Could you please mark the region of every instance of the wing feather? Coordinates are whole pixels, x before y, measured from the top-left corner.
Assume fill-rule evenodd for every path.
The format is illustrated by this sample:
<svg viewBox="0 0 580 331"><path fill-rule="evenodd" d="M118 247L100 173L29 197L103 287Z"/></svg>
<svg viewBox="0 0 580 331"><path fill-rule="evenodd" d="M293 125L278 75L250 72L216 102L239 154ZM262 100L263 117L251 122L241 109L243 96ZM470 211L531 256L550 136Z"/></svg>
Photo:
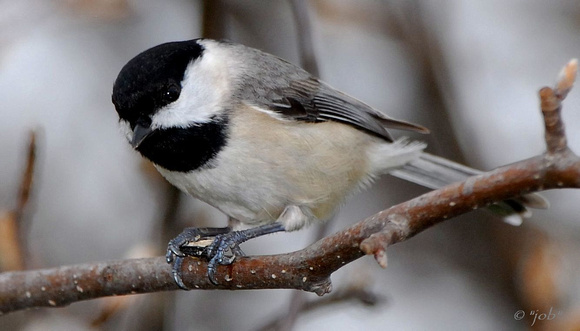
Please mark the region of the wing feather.
<svg viewBox="0 0 580 331"><path fill-rule="evenodd" d="M427 129L422 126L390 118L364 103L337 90L322 82L302 69L282 59L275 57L254 49L230 43L225 43L230 47L233 54L232 58L244 59L237 64L241 68L259 68L259 70L254 69L236 70L238 83L235 89L235 100L242 100L276 113L276 116L291 120L311 122L338 121L378 136L388 141L393 141L386 128L389 128L427 133Z"/></svg>
<svg viewBox="0 0 580 331"><path fill-rule="evenodd" d="M309 79L293 81L286 87L276 90L276 95L280 97L269 104L270 109L284 116L294 119L312 122L331 121L336 121L348 124L383 138L389 141L393 141L391 136L387 130L389 128L428 133L427 129L422 126L390 118L362 102L336 90L313 77L307 78Z"/></svg>

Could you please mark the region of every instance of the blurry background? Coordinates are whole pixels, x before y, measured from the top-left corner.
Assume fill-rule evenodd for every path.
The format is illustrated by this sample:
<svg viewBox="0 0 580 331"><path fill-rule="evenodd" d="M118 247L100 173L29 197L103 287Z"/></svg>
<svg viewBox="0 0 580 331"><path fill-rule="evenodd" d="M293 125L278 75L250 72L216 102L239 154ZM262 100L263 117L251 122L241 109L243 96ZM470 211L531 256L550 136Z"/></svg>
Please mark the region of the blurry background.
<svg viewBox="0 0 580 331"><path fill-rule="evenodd" d="M110 100L112 85L121 67L137 53L163 42L209 36L244 43L301 64L298 29L306 23L288 1L102 0L0 0L0 212L0 268L5 271L22 267L19 257L24 256L28 269L104 260L162 255L168 240L190 225L225 225L226 217L210 207L174 191L129 146L118 130L116 113ZM389 267L383 271L370 256L354 262L333 275L333 293L325 297L293 291L192 291L110 298L78 303L66 308L19 312L0 318L1 330L95 329L112 330L247 330L292 327L297 330L345 329L450 330L529 329L535 317L552 312L557 315L551 321L536 321L535 328L559 330L580 328L580 282L575 278L580 270L580 221L578 217L580 192L569 190L545 193L553 205L549 211L538 211L520 227L512 227L480 211L444 223L389 249ZM315 56L323 80L395 117L429 126L432 135L413 137L428 141L429 151L485 170L538 154L544 150L542 122L537 94L540 87L553 83L560 68L571 58L580 56L580 1L390 1L316 0L306 1ZM380 210L426 191L386 175L370 190L351 199L324 232L337 231ZM247 254L270 254L300 249L315 241L321 230L315 227L296 233L272 235L243 245ZM580 152L580 91L574 89L563 105L570 147ZM26 165L31 129L36 133L37 155L29 203L23 209L19 192ZM12 226L17 220L22 237L16 242ZM522 309L526 316L519 322L513 315Z"/></svg>

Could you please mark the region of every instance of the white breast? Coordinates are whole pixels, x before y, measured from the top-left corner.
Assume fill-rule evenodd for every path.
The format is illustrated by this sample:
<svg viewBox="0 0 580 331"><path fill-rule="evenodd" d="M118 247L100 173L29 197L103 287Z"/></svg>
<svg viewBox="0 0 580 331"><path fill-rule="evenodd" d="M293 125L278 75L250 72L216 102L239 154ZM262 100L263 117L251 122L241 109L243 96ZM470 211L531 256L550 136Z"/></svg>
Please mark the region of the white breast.
<svg viewBox="0 0 580 331"><path fill-rule="evenodd" d="M386 166L382 167L375 162L384 162L386 158L373 156L377 152L388 152L389 146L395 146L344 124L329 122L316 124L279 120L248 106L237 110L232 116L227 146L222 149L215 160L215 167L186 173L171 172L161 168L158 169L170 182L191 195L210 204L243 223L254 225L274 222L288 205L298 206L309 212L311 219L305 222L329 219L346 197L371 182L374 175L384 171ZM401 165L390 162L389 167Z"/></svg>

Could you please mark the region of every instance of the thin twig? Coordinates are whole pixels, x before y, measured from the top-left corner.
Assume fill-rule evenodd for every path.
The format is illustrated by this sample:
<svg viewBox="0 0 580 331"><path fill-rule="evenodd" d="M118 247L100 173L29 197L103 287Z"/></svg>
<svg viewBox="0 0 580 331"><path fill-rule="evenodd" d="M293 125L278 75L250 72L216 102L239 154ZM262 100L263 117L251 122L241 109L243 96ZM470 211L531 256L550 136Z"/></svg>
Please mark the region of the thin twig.
<svg viewBox="0 0 580 331"><path fill-rule="evenodd" d="M454 216L503 200L542 190L561 188L580 188L580 158L562 145L564 131L554 107L545 107L547 131L547 143L551 151L468 179L425 194L378 213L343 230L327 237L299 251L279 255L239 258L233 264L219 267L216 276L220 285L212 285L207 276L207 262L193 258L186 258L182 266L183 280L187 287L197 289L301 289L322 295L331 291L330 274L366 254L372 254L382 266L386 266L386 247L405 240L430 227ZM9 272L0 274L0 312L5 313L25 308L62 306L78 301L113 295L154 292L178 289L172 278L171 269L163 257L146 259L96 263L20 272ZM552 93L541 92L542 105L553 105L550 100ZM555 150L549 142L553 139L560 141ZM563 100L563 94L555 94L560 96L557 105ZM550 121L551 116L556 116L557 121ZM573 62L569 70L574 68Z"/></svg>
<svg viewBox="0 0 580 331"><path fill-rule="evenodd" d="M30 226L30 217L27 217L26 213L33 187L35 171L37 150L37 135L35 131L31 130L29 136L29 141L27 149L26 165L21 179L16 206L10 214L14 229L13 235L17 237L10 239L12 243L10 251L13 256L10 268L13 270L22 270L27 266L29 259L25 258L31 255L28 252L28 244L27 239Z"/></svg>
<svg viewBox="0 0 580 331"><path fill-rule="evenodd" d="M225 19L226 6L222 0L203 0L202 36L205 38L218 39L224 38L225 34L225 30L226 24L224 23Z"/></svg>
<svg viewBox="0 0 580 331"><path fill-rule="evenodd" d="M306 299L306 293L299 291L294 291L291 296L289 303L289 307L288 312L277 321L273 322L277 326L277 330L292 330L300 314L304 312L306 306L310 304ZM323 223L319 225L314 237L316 241L323 239L328 233L328 229L331 222L329 221Z"/></svg>
<svg viewBox="0 0 580 331"><path fill-rule="evenodd" d="M421 91L424 95L425 100L422 104L428 107L430 116L428 120L431 126L438 128L439 136L434 132L430 135L429 148L441 156L453 159L458 162L465 162L466 158L459 144L459 139L452 126L452 112L456 106L452 101L457 99L453 85L453 78L450 72L441 41L426 20L426 4L415 0L398 3L392 2L385 2L387 8L386 13L388 21L388 31L395 39L400 39L406 50L406 55L413 61L413 65L420 69L418 76L421 82Z"/></svg>
<svg viewBox="0 0 580 331"><path fill-rule="evenodd" d="M301 66L315 76L320 77L319 69L314 50L311 25L309 14L308 5L306 0L290 0L290 4L294 15L294 20L296 25L298 44L301 62ZM292 330L299 316L307 302L305 297L305 293L300 291L294 291L291 295L289 302L289 307L287 312L276 324L278 331L287 331ZM315 240L321 240L327 233L329 221L320 225L316 234Z"/></svg>
<svg viewBox="0 0 580 331"><path fill-rule="evenodd" d="M19 191L17 206L14 212L17 216L18 220L22 215L25 208L29 201L34 177L34 173L36 161L37 147L36 140L37 140L35 131L30 131L28 148L27 151L27 159L25 171L24 171Z"/></svg>
<svg viewBox="0 0 580 331"><path fill-rule="evenodd" d="M307 0L290 0L292 11L294 15L297 29L298 44L301 60L301 66L313 75L319 78L319 69L314 49L313 36L307 3Z"/></svg>
<svg viewBox="0 0 580 331"><path fill-rule="evenodd" d="M564 151L567 147L567 143L564 126L561 116L562 101L567 95L573 85L578 67L578 63L576 59L572 59L563 69L560 74L559 80L554 89L547 87L542 88L539 93L541 98L541 109L544 117L545 127L545 137L547 145L548 153L555 153Z"/></svg>
<svg viewBox="0 0 580 331"><path fill-rule="evenodd" d="M304 300L304 303L300 306L300 310L296 315L299 313L311 313L318 309L330 306L331 305L340 304L350 302L359 303L365 306L374 307L384 302L386 299L365 288L353 286L345 289L336 291L333 295L317 300ZM285 321L283 315L270 321L258 329L259 331L276 330L280 330L284 328L283 324Z"/></svg>

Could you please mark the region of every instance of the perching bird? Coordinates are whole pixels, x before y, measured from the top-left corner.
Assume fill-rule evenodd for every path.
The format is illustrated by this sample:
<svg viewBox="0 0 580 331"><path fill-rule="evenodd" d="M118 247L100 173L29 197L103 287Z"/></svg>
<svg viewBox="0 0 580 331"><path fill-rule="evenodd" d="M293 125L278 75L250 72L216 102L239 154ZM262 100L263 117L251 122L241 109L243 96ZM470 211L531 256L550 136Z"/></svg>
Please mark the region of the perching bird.
<svg viewBox="0 0 580 331"><path fill-rule="evenodd" d="M238 44L207 39L197 39L187 41L166 43L147 50L133 58L123 67L114 84L112 99L119 116L124 133L134 149L150 160L168 181L183 191L217 208L249 229L235 231L230 228L188 228L168 244L167 263L173 262L173 273L178 286L185 288L180 271L187 244L214 238L208 246L199 245L197 254L208 259L208 277L216 284L215 272L217 265L231 263L236 256L242 254L239 244L252 238L273 232L297 230L313 222L320 222L331 218L346 198L370 185L378 176L388 173L431 188L438 188L481 172L423 152L424 143L393 139L387 129L407 130L428 133L427 129L422 126L390 118L362 102L335 89L293 64L272 55ZM535 208L547 208L547 202L539 195L527 195L517 200L509 200L495 207L499 212L516 213L516 220L527 211L524 205Z"/></svg>

